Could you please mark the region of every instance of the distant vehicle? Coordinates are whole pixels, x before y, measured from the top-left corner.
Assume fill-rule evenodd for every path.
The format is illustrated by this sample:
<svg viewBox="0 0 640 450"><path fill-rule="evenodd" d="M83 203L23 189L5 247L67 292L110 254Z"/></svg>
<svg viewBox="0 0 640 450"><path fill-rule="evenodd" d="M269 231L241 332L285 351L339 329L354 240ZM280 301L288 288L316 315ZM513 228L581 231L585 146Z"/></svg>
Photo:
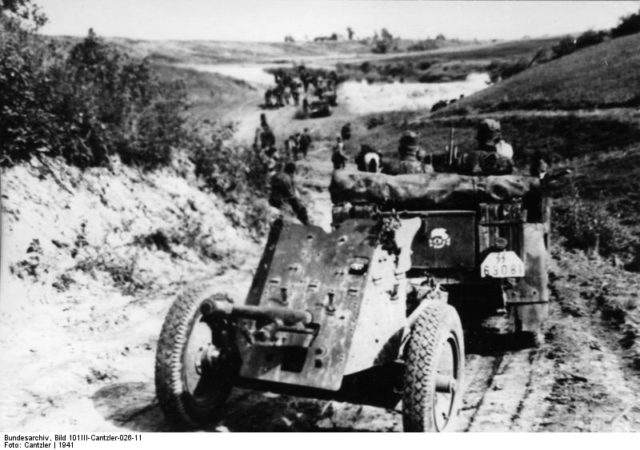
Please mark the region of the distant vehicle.
<svg viewBox="0 0 640 450"><path fill-rule="evenodd" d="M306 117L315 118L324 117L329 117L332 113L332 108L330 102L326 100L316 100L309 103L303 107L303 111Z"/></svg>

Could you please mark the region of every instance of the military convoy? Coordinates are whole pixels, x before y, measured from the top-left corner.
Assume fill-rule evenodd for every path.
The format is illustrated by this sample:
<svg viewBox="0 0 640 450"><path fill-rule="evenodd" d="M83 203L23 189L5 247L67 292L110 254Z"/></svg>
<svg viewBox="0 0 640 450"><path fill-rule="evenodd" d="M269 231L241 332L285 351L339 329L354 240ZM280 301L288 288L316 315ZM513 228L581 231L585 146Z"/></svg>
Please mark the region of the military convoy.
<svg viewBox="0 0 640 450"><path fill-rule="evenodd" d="M461 404L465 359L463 328L457 311L469 304L488 313L507 308L511 314L515 333L537 337L548 306L546 229L549 221L543 206L544 190L538 178L511 175L493 176L466 176L447 172L396 176L341 170L334 173L330 189L333 203L333 231L328 233L319 228L278 220L273 224L263 254L244 303L233 303L227 294L190 294L178 298L168 313L159 339L156 363L156 385L159 404L170 421L185 427L200 427L222 413L225 400L234 386L392 408L402 402L404 431L442 431L450 428Z"/></svg>

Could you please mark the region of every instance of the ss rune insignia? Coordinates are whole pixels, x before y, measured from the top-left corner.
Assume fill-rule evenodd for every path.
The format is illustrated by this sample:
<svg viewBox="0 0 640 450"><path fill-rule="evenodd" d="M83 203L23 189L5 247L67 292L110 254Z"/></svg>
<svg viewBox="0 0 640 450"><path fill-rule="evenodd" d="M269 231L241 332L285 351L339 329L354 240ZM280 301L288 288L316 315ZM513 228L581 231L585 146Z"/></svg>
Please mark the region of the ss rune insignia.
<svg viewBox="0 0 640 450"><path fill-rule="evenodd" d="M451 240L445 228L435 228L430 232L429 245L430 247L436 249L441 249L451 244Z"/></svg>

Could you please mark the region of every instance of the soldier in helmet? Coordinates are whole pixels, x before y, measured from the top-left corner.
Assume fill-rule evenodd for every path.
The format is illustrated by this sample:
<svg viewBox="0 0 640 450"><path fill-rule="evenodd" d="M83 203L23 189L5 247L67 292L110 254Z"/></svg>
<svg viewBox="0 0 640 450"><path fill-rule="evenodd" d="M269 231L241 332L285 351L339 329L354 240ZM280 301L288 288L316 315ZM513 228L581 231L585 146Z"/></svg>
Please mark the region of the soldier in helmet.
<svg viewBox="0 0 640 450"><path fill-rule="evenodd" d="M401 137L398 150L400 161L400 173L404 174L425 173L425 169L420 157L420 149L417 142L417 134L412 131L406 131Z"/></svg>
<svg viewBox="0 0 640 450"><path fill-rule="evenodd" d="M297 218L305 225L309 225L308 211L301 201L296 188L294 177L296 170L296 165L292 161L285 164L283 170L276 174L271 179L271 191L269 203L276 208L282 209L287 202L290 205Z"/></svg>
<svg viewBox="0 0 640 450"><path fill-rule="evenodd" d="M477 149L463 154L460 160L458 168L461 173L475 175L498 175L509 174L513 172L513 150L510 144L509 144L502 139L500 123L492 119L483 119L479 124L477 130Z"/></svg>
<svg viewBox="0 0 640 450"><path fill-rule="evenodd" d="M340 135L338 135L336 139L336 143L334 146L332 156L332 162L335 170L340 170L345 168L348 157L344 151L344 144Z"/></svg>
<svg viewBox="0 0 640 450"><path fill-rule="evenodd" d="M477 135L478 149L482 151L494 152L498 155L509 159L513 159L513 149L511 145L502 139L500 123L496 120L492 119L483 119L478 126Z"/></svg>
<svg viewBox="0 0 640 450"><path fill-rule="evenodd" d="M307 155L308 152L312 144L312 139L308 128L304 128L303 132L300 136L299 141L299 150L303 157L304 158L306 159Z"/></svg>

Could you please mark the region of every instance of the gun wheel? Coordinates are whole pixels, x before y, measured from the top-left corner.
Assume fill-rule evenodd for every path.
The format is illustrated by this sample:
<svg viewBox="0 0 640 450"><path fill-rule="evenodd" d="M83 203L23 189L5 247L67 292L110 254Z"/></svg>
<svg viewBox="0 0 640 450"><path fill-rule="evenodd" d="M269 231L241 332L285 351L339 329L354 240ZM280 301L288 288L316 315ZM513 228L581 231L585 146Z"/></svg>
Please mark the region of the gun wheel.
<svg viewBox="0 0 640 450"><path fill-rule="evenodd" d="M434 302L426 307L413 325L405 349L405 363L403 409L403 423L405 431L447 431L458 412L462 392L461 387L464 364L464 346L462 329L459 317L455 309L449 305L438 302Z"/></svg>
<svg viewBox="0 0 640 450"><path fill-rule="evenodd" d="M200 306L205 297L187 293L176 300L168 312L159 338L156 356L155 375L156 393L161 408L169 421L180 427L193 428L198 427L212 420L220 411L230 393L237 370L237 359L228 345L224 344L228 335L225 324L221 322L210 326L203 321Z"/></svg>

